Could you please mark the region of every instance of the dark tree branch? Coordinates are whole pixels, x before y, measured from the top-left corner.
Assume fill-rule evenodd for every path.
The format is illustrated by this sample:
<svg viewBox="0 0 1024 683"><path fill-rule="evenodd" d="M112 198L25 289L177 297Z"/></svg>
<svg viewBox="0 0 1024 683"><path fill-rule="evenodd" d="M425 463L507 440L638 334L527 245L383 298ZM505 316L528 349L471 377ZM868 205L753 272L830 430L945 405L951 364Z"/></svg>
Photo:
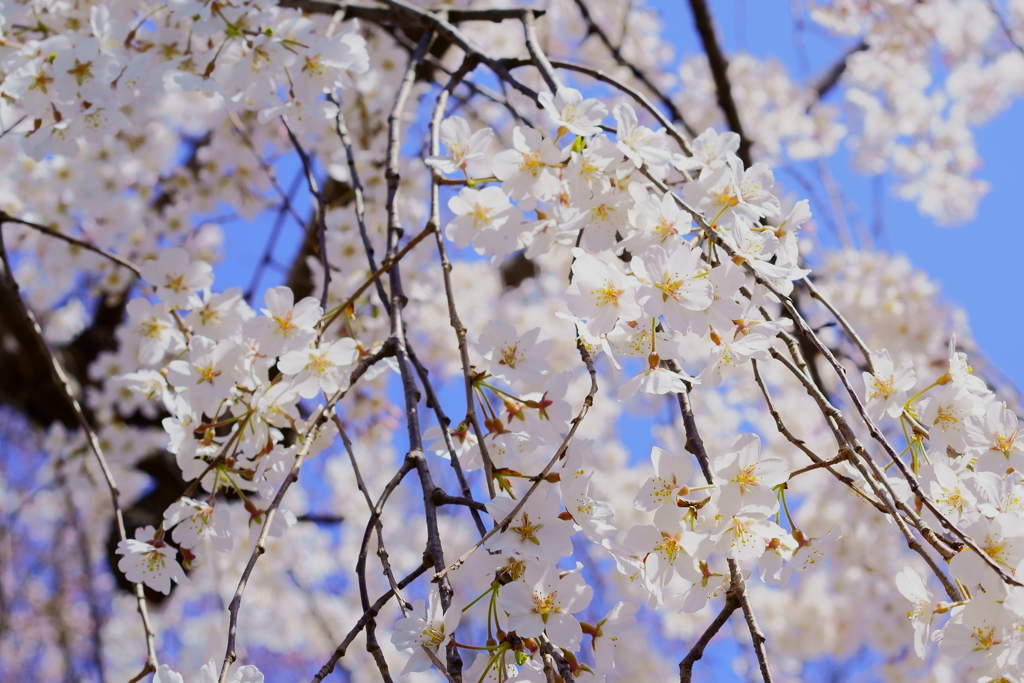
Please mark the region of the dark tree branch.
<svg viewBox="0 0 1024 683"><path fill-rule="evenodd" d="M693 14L696 28L700 36L708 61L716 89L717 101L726 118L729 127L740 136L740 145L737 155L748 167L752 164L750 150L751 142L744 131L737 106L734 99L728 74L728 61L723 52L711 14L706 0L689 0Z"/></svg>

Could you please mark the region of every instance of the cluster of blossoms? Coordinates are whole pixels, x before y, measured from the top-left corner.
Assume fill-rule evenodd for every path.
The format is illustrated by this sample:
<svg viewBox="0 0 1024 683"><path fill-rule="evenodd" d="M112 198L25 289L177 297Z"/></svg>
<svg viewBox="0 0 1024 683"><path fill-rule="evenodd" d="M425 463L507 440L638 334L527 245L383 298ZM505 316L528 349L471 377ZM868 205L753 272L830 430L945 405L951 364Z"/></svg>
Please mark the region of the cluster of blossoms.
<svg viewBox="0 0 1024 683"><path fill-rule="evenodd" d="M894 479L896 494L906 503L927 499L933 502L921 514L936 525L939 517L977 543L977 552L956 543L947 568L960 593L937 599L916 570L906 567L897 578L898 589L913 605L908 612L915 629L915 652L924 659L929 641L938 641L941 651L960 663L972 680L1011 680L1022 668L1024 609L1024 587L1008 583L1024 571L1024 511L1020 504L1024 491L1021 474L1024 463L1024 435L1018 435L1017 415L974 374L966 356L951 343L947 370L923 388L910 361L896 367L886 350L871 354L872 372L863 372L868 412L876 419L887 417L898 420L908 438L906 449L918 491L911 491L904 481ZM947 619L940 629L936 623Z"/></svg>
<svg viewBox="0 0 1024 683"><path fill-rule="evenodd" d="M677 665L647 633L695 641L719 602L761 616L778 680L800 680L805 662L874 647L900 675L1012 682L1024 666L1024 590L1016 582L1024 557L1024 445L1009 396L996 396L948 338L965 329L904 262L851 250L815 263L818 290L806 279L811 205L786 199L768 164L830 156L848 131L837 110L771 64L740 55L728 69L754 159L736 132L721 132L715 85L703 57L683 60L675 103L702 132L691 139L627 90L587 97L538 58L499 94L475 82L458 109L430 96L479 44L496 60L529 52L507 21L521 21L529 40L533 13L464 24L393 1L386 21L379 8L301 2L172 0L151 5L33 2L0 5L0 150L11 188L0 188L0 219L15 276L60 362L81 363L83 419L97 424L93 435L54 424L37 447L51 456L32 495L18 502L0 478L1 510L45 522L60 508L91 530L121 525L101 483L116 478L129 523L108 547L120 579L149 588L154 633L149 669L157 683L181 683L185 677L155 660L171 656L201 680L259 683L266 651L322 661L355 623L366 648L341 661L351 680L376 680L397 664L411 680L436 680L432 667L467 681L664 679ZM890 164L910 180L902 192L936 217L963 217L981 194L969 131L1017 93L1019 54L998 52L995 27L966 2L816 4L811 16L838 32L865 35L865 48L848 57L849 99L865 113L857 128L858 163L875 174ZM631 2L556 4L538 24L550 55L655 73L670 57L649 12ZM300 224L302 242L285 283L263 288L261 275L281 249L271 242L249 288L213 289L226 224L271 208ZM119 594L105 613L91 580L103 533L80 535L94 632L145 641L144 600ZM653 429L652 467L632 460L616 423L628 409L669 405L677 416ZM297 154L314 211L308 226L279 178L275 157ZM927 94L930 31L957 61L944 86L952 101ZM441 102L423 148L403 145L417 100ZM119 649L96 658L127 679L138 670L138 653ZM38 628L55 647L85 648L58 619ZM103 319L110 338L86 357L75 344ZM981 114L967 106L980 97L979 72L1000 96ZM613 51L590 29L614 21L625 27ZM465 383L465 419L439 381ZM535 270L523 281L510 281L505 270L522 259ZM897 24L917 27L907 42L885 33ZM844 378L863 373L864 391L845 392ZM31 662L3 641L3 661ZM58 548L79 525L71 522L54 532ZM415 471L422 491L402 482Z"/></svg>

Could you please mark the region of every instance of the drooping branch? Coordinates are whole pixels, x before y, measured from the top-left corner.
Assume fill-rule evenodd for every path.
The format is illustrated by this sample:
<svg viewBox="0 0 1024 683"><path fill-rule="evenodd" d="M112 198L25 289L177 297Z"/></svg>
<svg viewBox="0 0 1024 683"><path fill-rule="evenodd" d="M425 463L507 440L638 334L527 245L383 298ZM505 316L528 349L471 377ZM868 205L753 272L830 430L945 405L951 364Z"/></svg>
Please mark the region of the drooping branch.
<svg viewBox="0 0 1024 683"><path fill-rule="evenodd" d="M745 166L751 166L750 141L745 132L733 94L728 74L728 61L722 49L710 10L705 0L689 0L696 28L701 39L715 85L718 104L725 116L730 129L740 136L740 145L736 155L743 161Z"/></svg>
<svg viewBox="0 0 1024 683"><path fill-rule="evenodd" d="M225 683L230 668L237 656L235 648L237 632L238 614L247 584L257 561L266 551L266 543L274 517L285 495L292 484L297 480L299 472L313 445L320 428L330 419L335 405L341 400L370 367L385 358L395 355L395 348L393 343L385 343L377 353L361 361L350 374L348 388L337 392L315 411L307 421L308 426L301 439L301 445L295 456L292 466L264 514L264 522L256 542L241 576L229 606L228 640L219 678L220 683Z"/></svg>
<svg viewBox="0 0 1024 683"><path fill-rule="evenodd" d="M62 389L80 427L90 450L97 460L109 493L120 540L126 543L127 537L120 500L120 492L105 456L99 439L85 415L69 378L57 356L49 349L41 328L22 297L7 254L2 229L5 222L21 222L9 220L6 214L0 214L0 260L3 266L6 288L15 302L22 321L22 328L31 330L36 348L47 359L53 378ZM137 608L144 627L147 654L144 669L129 683L134 683L156 670L157 662L154 631L149 618L143 585L137 582L135 589Z"/></svg>
<svg viewBox="0 0 1024 683"><path fill-rule="evenodd" d="M728 621L731 616L740 605L732 591L727 591L726 600L721 611L697 640L679 664L680 683L691 683L694 664L702 658L707 647L715 636Z"/></svg>
<svg viewBox="0 0 1024 683"><path fill-rule="evenodd" d="M353 4L338 0L279 0L279 6L296 9L311 14L333 14L343 11L345 19L361 19L384 24L392 24L402 26L427 27L433 24L424 16L434 10L429 9L410 13L396 12L380 7ZM474 9L443 8L448 16L447 22L455 24L471 21L501 22L507 20L516 20L521 19L523 8L506 8ZM531 10L538 17L543 16L547 10L539 8Z"/></svg>
<svg viewBox="0 0 1024 683"><path fill-rule="evenodd" d="M588 6L584 0L574 0L588 26L588 33L596 35L609 51L618 65L627 68L637 80L653 93L669 112L673 121L679 122L691 137L696 136L696 132L691 128L674 102L665 92L654 84L647 75L632 62L624 57L619 46L613 44L604 30L591 16Z"/></svg>
<svg viewBox="0 0 1024 683"><path fill-rule="evenodd" d="M302 163L309 191L315 202L315 218L318 237L321 262L323 270L323 284L321 298L321 307L326 307L328 299L328 293L331 280L331 269L328 257L326 243L326 201L317 181L312 166L310 156L302 146L284 119L282 119L282 123L287 133L289 139L296 151Z"/></svg>

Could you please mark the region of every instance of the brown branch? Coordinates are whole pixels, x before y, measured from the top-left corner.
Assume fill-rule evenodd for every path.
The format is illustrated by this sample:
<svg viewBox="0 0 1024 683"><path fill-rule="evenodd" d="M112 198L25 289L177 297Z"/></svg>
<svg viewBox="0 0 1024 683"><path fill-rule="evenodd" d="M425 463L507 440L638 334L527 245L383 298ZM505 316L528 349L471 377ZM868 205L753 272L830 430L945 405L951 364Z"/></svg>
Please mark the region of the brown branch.
<svg viewBox="0 0 1024 683"><path fill-rule="evenodd" d="M430 222L439 227L435 234L435 239L442 267L442 273L449 315L449 321L456 334L463 374L467 410L466 419L472 427L476 436L484 467L485 480L489 496L493 499L495 495L493 480L494 467L485 442L486 434L480 424L476 409L476 399L473 389L473 372L468 351L467 331L457 312L451 278L452 265L448 257L443 237L439 228L440 220L440 209L439 190L435 174L431 174L434 179L431 190L431 205ZM472 61L466 59L438 96L431 119L430 128L430 149L432 155L440 155L439 129L444 115L448 97L455 86L472 68ZM446 431L447 426L441 428Z"/></svg>
<svg viewBox="0 0 1024 683"><path fill-rule="evenodd" d="M729 128L740 136L740 144L737 154L746 167L752 164L750 151L751 142L744 131L737 106L733 96L728 73L728 62L720 45L713 19L707 4L706 0L688 0L693 13L696 28L700 36L716 88L717 101L726 118Z"/></svg>
<svg viewBox="0 0 1024 683"><path fill-rule="evenodd" d="M470 512L478 531L481 536L486 533L486 527L479 512L486 509L476 505L482 505L473 499L472 493L458 457L449 429L451 421L445 413L430 381L427 368L421 363L406 339L410 360L415 368L426 395L426 406L434 410L436 418L448 451L451 465L454 470L462 492L462 500L469 502Z"/></svg>
<svg viewBox="0 0 1024 683"><path fill-rule="evenodd" d="M136 276L140 276L140 270L136 265L121 257L81 239L62 233L52 228L36 223L11 216L0 209L0 225L7 223L16 224L31 228L46 235L62 240L70 244L87 250L102 256L116 264L133 272Z"/></svg>
<svg viewBox="0 0 1024 683"><path fill-rule="evenodd" d="M685 657L679 663L680 683L690 683L692 679L692 672L694 664L702 658L706 648L714 637L727 622L735 610L739 607L739 603L731 590L727 593L725 603L722 609L716 617L693 645Z"/></svg>
<svg viewBox="0 0 1024 683"><path fill-rule="evenodd" d="M55 354L49 349L40 326L21 296L19 285L14 277L8 257L1 228L5 222L12 222L6 214L0 214L0 259L3 265L6 285L17 305L24 327L32 331L35 343L40 352L47 357L53 378L62 389L91 450L98 462L108 489L121 542L127 542L127 535L119 499L120 492L103 452L99 439L89 423L76 396L69 377ZM154 631L150 622L142 583L135 583L135 592L138 611L143 624L147 648L147 658L142 671L130 683L139 680L155 670L157 666Z"/></svg>
<svg viewBox="0 0 1024 683"><path fill-rule="evenodd" d="M334 651L331 656L312 679L312 683L319 683L332 672L340 659L345 656L348 648L357 636L378 614L383 607L395 594L393 590L389 589L362 614L357 622ZM421 564L407 576L397 583L398 588L404 588L430 569L432 565L425 557Z"/></svg>
<svg viewBox="0 0 1024 683"><path fill-rule="evenodd" d="M874 375L875 370L870 350L862 338L853 327L831 302L815 287L808 276L804 276L800 281L814 299L820 302L832 315L841 326L860 351L864 358L869 372Z"/></svg>
<svg viewBox="0 0 1024 683"><path fill-rule="evenodd" d="M333 14L344 11L344 19L362 19L377 23L398 25L404 27L427 27L432 23L422 15L433 10L428 9L415 13L396 13L385 8L350 4L339 0L279 0L279 6L296 9L309 14ZM521 18L523 9L517 8L464 9L445 9L448 15L448 22L456 24L468 21L482 21L499 23L506 20L517 20ZM547 11L539 8L532 10L536 17L543 16Z"/></svg>
<svg viewBox="0 0 1024 683"><path fill-rule="evenodd" d="M841 57L828 69L818 77L810 87L815 96L814 100L808 108L825 97L838 83L848 66L849 59L855 54L862 51L866 51L869 47L865 42L861 42L850 49Z"/></svg>
<svg viewBox="0 0 1024 683"><path fill-rule="evenodd" d="M281 120L289 139L299 156L305 173L308 188L315 202L315 218L318 231L319 249L324 278L321 297L321 307L326 309L331 278L331 270L326 247L326 204L324 196L320 189L314 174L310 157L298 140L285 120Z"/></svg>
<svg viewBox="0 0 1024 683"><path fill-rule="evenodd" d="M730 572L730 584L725 607L708 630L680 663L680 673L681 683L688 683L692 674L692 664L701 657L706 646L736 608L741 607L745 617L759 664L764 683L773 683L765 646L765 637L758 625L748 598L743 578L735 561L731 557L728 561ZM713 479L709 464L709 458L701 438L688 401L688 392L682 392L678 394L687 440L687 449L694 453L699 462L707 484L713 484Z"/></svg>
<svg viewBox="0 0 1024 683"><path fill-rule="evenodd" d="M341 108L341 101L328 96L339 108L336 118L336 130L345 150L353 196L355 213L358 227L371 272L377 271L374 249L369 236L365 218L365 195L356 164L353 146ZM383 306L390 314L390 304L382 284L378 278L375 282L378 295Z"/></svg>
<svg viewBox="0 0 1024 683"><path fill-rule="evenodd" d="M777 430L806 455L811 460L813 464L791 474L790 478L806 471L824 467L838 480L873 505L881 512L888 514L887 510L858 488L853 479L835 470L833 466L846 460L848 456L843 454L831 460L826 461L807 447L804 441L795 437L782 420L767 387L760 374L759 363L755 360L751 360L755 380L761 390L770 414L775 422Z"/></svg>
<svg viewBox="0 0 1024 683"><path fill-rule="evenodd" d="M350 375L348 388L337 392L315 411L308 421L309 425L302 436L301 444L289 472L281 484L273 500L266 510L261 531L234 593L229 608L228 640L219 678L220 683L225 683L231 665L237 657L235 649L238 615L243 595L249 578L258 560L266 551L266 542L272 522L284 496L290 487L297 479L301 467L309 453L319 429L330 417L333 408L348 392L357 381L369 368L384 358L395 355L394 345L386 342L376 354L360 362Z"/></svg>
<svg viewBox="0 0 1024 683"><path fill-rule="evenodd" d="M753 647L758 663L763 683L773 683L773 678L767 656L766 643L766 638L756 619L746 588L745 582L737 562L733 559L729 559L728 564L730 572L730 593L734 595L742 610L751 638Z"/></svg>
<svg viewBox="0 0 1024 683"><path fill-rule="evenodd" d="M596 35L609 51L618 65L627 68L637 80L658 98L670 113L674 121L678 121L692 138L697 134L689 125L678 108L669 96L652 82L643 71L622 55L620 48L613 44L606 33L592 17L584 0L574 0L588 26L588 33ZM689 146L683 146L684 151L689 152Z"/></svg>
<svg viewBox="0 0 1024 683"><path fill-rule="evenodd" d="M396 14L414 17L439 34L456 45L466 53L467 58L471 57L488 66L499 79L515 88L533 100L537 100L537 93L514 78L502 64L501 60L493 58L482 50L448 20L447 13L433 12L419 8L403 0L380 0L385 4L392 8ZM534 10L519 9L516 16L521 20L525 12ZM503 18L512 18L512 16L503 16Z"/></svg>
<svg viewBox="0 0 1024 683"><path fill-rule="evenodd" d="M556 93L561 85L548 59L539 45L535 23L535 16L532 10L527 9L523 12L522 21L526 45L533 63L539 71L552 93Z"/></svg>
<svg viewBox="0 0 1024 683"><path fill-rule="evenodd" d="M445 566L444 554L439 532L436 505L431 498L436 488L424 455L418 410L419 394L410 367L403 316L407 298L404 293L399 263L394 263L389 271L391 295L390 322L390 339L394 341L402 382L410 447L406 460L416 468L422 491L427 535L425 556L430 558L436 572ZM388 258L393 260L398 252L398 243L403 233L397 202L400 187L399 158L402 115L416 75L435 36L434 29L428 29L423 35L408 64L388 118L388 138L385 176L387 183L387 198L386 207L388 218L387 247ZM457 648L448 648L447 653L447 668L438 663L438 669L451 680L462 681L462 658ZM449 581L441 581L439 588L440 601L444 612L450 608L453 591ZM440 11L435 18L446 24L444 13Z"/></svg>

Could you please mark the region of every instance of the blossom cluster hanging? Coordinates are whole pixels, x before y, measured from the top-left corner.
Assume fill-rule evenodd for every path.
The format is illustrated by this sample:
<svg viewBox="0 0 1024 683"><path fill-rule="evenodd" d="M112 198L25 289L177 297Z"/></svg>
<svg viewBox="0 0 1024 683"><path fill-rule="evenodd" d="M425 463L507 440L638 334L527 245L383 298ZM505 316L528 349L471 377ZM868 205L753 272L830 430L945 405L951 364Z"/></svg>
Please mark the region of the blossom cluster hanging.
<svg viewBox="0 0 1024 683"><path fill-rule="evenodd" d="M36 444L49 458L37 474L40 504L62 501L73 521L55 532L59 551L74 528L83 558L97 675L167 683L265 680L255 662L261 652L291 653L317 682L343 667L351 679L474 681L689 680L709 644L735 612L744 615L741 642L762 680L799 680L805 662L873 649L901 676L1016 682L1024 665L1024 448L1013 400L971 368L969 330L900 259L853 249L819 258L810 198L790 197L772 171L785 161L829 157L848 132L835 109L809 96L774 65L743 55L723 71L710 55L682 61L677 95L647 77L669 62L647 10L628 3L557 3L546 12L519 6L422 7L398 0L380 6L316 1L33 2L0 4L0 167L11 180L0 192L4 284L25 328L13 345L40 350L75 426L55 417ZM991 117L1024 82L1020 54L996 51L996 19L975 1L816 4L810 15L825 27L866 40L845 58L848 101L857 106L856 163L876 173L891 165L907 180L900 193L941 219L968 216L982 193L968 127ZM271 240L248 288L218 286L230 223L270 209L299 227L301 245L284 284L263 285L280 249ZM631 461L617 422L628 410L665 413L673 416L654 428L649 460ZM92 577L106 528L118 579L132 587L101 609ZM932 40L954 63L943 87L953 101L927 94ZM989 90L964 79L1013 75L985 112L967 106ZM293 158L310 210L278 178L283 157ZM87 358L74 345L103 322L108 333ZM20 503L34 525L50 519L32 493ZM19 671L31 662L0 641L0 656ZM68 651L88 646L65 634L42 639ZM1003 36L1012 43L1024 8L1017 2ZM627 20L617 43L602 26L622 14ZM517 261L533 268L521 281L507 281Z"/></svg>

